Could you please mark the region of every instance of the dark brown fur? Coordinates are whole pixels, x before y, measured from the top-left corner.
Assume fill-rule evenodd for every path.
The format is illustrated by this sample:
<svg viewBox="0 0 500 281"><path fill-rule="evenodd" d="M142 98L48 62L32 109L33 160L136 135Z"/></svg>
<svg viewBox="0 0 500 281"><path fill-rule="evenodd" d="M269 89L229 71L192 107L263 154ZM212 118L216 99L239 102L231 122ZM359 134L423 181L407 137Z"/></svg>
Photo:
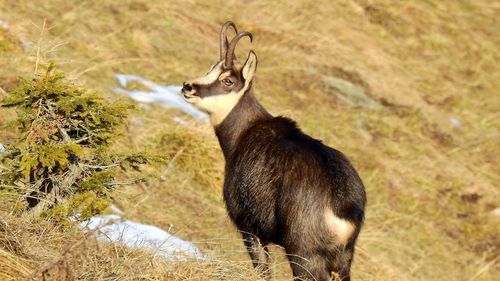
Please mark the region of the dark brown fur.
<svg viewBox="0 0 500 281"><path fill-rule="evenodd" d="M354 249L355 242L364 218L365 194L363 185L357 173L343 154L304 134L291 119L280 117L272 117L256 100L250 91L240 101L227 117L215 130L226 160L224 191L224 197L230 217L242 233L246 245L255 266L265 271L267 258L265 246L271 242L284 247L292 266L294 276L302 278L314 278L318 280L329 280L332 272L336 272L345 280L349 280L349 271ZM330 230L325 227L323 214L326 208L331 208L338 217L348 220L357 227L346 245L341 245L336 242Z"/></svg>
<svg viewBox="0 0 500 281"><path fill-rule="evenodd" d="M241 232L247 249L255 267L269 276L267 244L273 243L283 246L288 256L295 278L319 280L329 280L334 276L338 276L343 280L350 280L350 268L354 252L355 243L363 223L366 197L362 181L346 157L340 152L303 133L293 120L283 117L274 117L265 110L255 98L250 80L246 91L222 122L214 127L226 161L224 187L224 197L229 216ZM225 62L229 67L223 71L231 71L231 86L225 86L222 81L217 80L208 85L198 85L194 83L185 83L183 92L186 97L195 96L202 98L239 91L245 84L245 77L253 77L257 63L255 55L251 61L252 51L244 66L254 66L252 76L233 63ZM335 234L338 230L326 223L325 214L332 214L355 229L343 240ZM226 49L225 31L230 25L237 29L232 22L226 22L221 32L221 49L221 60ZM229 50L233 50L238 39L249 34L240 32L231 42Z"/></svg>

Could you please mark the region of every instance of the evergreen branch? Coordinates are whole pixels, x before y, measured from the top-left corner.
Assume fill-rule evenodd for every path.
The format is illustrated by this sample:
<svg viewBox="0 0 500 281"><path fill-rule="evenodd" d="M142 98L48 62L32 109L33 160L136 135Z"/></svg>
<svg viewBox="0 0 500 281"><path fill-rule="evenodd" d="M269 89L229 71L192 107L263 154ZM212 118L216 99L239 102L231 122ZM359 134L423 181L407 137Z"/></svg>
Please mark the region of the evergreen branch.
<svg viewBox="0 0 500 281"><path fill-rule="evenodd" d="M111 168L120 166L121 165L117 163L109 165L91 165L80 163L79 165L86 168L95 169L103 170Z"/></svg>

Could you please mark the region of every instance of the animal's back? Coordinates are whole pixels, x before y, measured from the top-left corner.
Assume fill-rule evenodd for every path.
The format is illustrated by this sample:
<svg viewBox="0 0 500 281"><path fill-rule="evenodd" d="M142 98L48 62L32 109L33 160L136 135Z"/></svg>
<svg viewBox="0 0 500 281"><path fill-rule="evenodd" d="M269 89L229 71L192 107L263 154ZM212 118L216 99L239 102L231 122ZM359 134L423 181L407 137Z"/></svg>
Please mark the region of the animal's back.
<svg viewBox="0 0 500 281"><path fill-rule="evenodd" d="M343 154L304 134L291 119L280 117L274 118L257 122L240 137L237 147L226 163L226 174L224 188L224 194L229 214L240 230L255 233L264 243L271 242L282 245L295 244L289 240L301 235L304 244L313 245L330 242L331 236L318 236L317 233L330 233L325 231L324 214L330 210L335 217L362 223L365 198L363 185L357 173ZM305 230L309 231L310 235L297 233Z"/></svg>

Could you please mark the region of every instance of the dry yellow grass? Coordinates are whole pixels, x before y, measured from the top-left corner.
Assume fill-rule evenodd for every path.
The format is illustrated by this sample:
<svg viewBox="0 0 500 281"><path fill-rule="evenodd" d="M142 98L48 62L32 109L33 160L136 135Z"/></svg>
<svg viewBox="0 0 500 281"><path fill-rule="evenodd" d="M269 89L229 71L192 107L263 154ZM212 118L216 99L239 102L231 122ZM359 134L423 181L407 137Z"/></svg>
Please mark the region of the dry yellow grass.
<svg viewBox="0 0 500 281"><path fill-rule="evenodd" d="M435 0L398 2L386 0L292 1L254 1L246 4L234 1L110 1L16 1L0 1L0 19L10 23L9 31L0 30L0 87L7 91L15 84L16 76L33 76L37 50L39 62L53 60L77 82L106 94L114 83L112 75L116 73L137 74L164 84L176 84L205 72L218 56L218 29L228 18L255 35L254 44L242 43L238 51L241 57L251 46L260 58L256 86L258 97L271 112L294 117L306 132L345 152L360 171L368 192L367 220L358 245L353 270L354 280L494 280L499 274L499 217L492 212L499 209L500 155L500 87L498 18L500 4L495 1L443 1ZM252 270L238 234L227 218L221 196L223 159L210 127L194 122L187 128L176 124L171 117L180 113L155 106L150 110L133 113L142 124L131 122L128 135L116 144L117 149L126 149L130 146L152 149L170 157L169 164L147 171L154 176L147 182L117 190L115 197L118 205L125 210L127 217L167 228L171 225L174 233L197 244L213 260L208 263L165 263L151 258L151 253L129 251L114 245L97 246L92 240L81 244L76 252L69 252L65 272L80 280L254 280L258 278ZM11 214L7 199L0 213L10 236L0 236L0 279L20 279L58 258L69 243L83 236L77 231L59 229L43 221ZM368 89L372 98L385 106L380 111L347 106L328 93L323 79L329 76L340 76ZM274 247L273 271L277 281L289 278L288 266L280 250ZM8 143L15 131L0 131L0 143ZM12 38L33 42L25 51L20 44L12 44ZM0 126L6 123L12 114L0 111ZM16 238L17 248L10 248L3 237ZM448 122L452 116L460 119L461 125L458 129ZM48 28L39 36L44 19Z"/></svg>

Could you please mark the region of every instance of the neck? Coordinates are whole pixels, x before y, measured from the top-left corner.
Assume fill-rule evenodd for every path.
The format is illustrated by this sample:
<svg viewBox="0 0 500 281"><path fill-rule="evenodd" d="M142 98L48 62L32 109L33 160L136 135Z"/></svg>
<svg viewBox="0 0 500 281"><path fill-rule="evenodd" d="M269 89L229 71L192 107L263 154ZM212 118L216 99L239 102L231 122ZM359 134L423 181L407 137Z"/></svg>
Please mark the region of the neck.
<svg viewBox="0 0 500 281"><path fill-rule="evenodd" d="M221 123L215 127L215 132L217 136L226 161L236 147L240 136L256 122L256 121L270 119L272 117L257 100L254 95L251 89L243 95L236 105Z"/></svg>

